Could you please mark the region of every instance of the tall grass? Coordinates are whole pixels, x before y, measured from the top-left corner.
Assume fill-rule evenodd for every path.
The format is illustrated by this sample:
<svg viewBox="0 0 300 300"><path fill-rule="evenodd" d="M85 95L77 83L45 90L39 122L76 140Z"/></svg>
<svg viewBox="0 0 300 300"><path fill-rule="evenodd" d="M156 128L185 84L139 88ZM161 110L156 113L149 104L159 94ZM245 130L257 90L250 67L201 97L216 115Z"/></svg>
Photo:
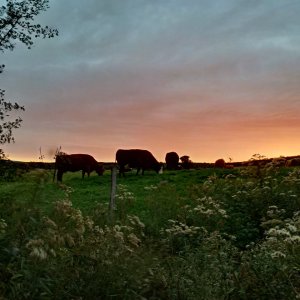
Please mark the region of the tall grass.
<svg viewBox="0 0 300 300"><path fill-rule="evenodd" d="M0 212L0 298L7 299L296 299L300 298L300 169L279 169L274 165L268 165L257 173L255 167L227 170L212 169L171 171L159 176L150 172L142 176L127 174L126 178L118 178L117 209L112 213L108 211L110 176L109 171L102 177L92 176L81 181L80 174L64 174L64 184L53 183L50 171L37 170L26 175L14 182L1 183Z"/></svg>

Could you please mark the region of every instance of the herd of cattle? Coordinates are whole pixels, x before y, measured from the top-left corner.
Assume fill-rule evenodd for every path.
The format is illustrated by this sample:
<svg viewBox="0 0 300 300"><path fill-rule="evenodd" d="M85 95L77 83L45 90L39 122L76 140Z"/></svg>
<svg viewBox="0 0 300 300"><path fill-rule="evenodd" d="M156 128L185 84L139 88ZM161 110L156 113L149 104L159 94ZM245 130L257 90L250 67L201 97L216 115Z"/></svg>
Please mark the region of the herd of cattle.
<svg viewBox="0 0 300 300"><path fill-rule="evenodd" d="M84 178L86 172L89 177L91 172L96 171L98 175L103 175L104 171L104 164L95 160L90 154L58 154L56 156L53 180L55 180L55 176L61 183L63 174L68 171L74 172L78 171L82 171L82 178ZM120 148L116 153L116 157L115 160L119 169L119 176L125 176L125 172L132 169L132 168L137 169L137 175L141 170L143 175L145 170L153 170L158 173L161 173L163 169L163 163L158 162L156 158L148 150L132 149L125 150ZM166 169L170 170L189 169L194 165L187 155L181 157L175 152L168 152L165 157ZM271 162L279 165L292 166L300 166L300 157L295 157L290 159L280 158L278 159L247 162L247 165L265 164ZM219 159L214 162L214 167L219 168L232 168L236 166L234 163L230 164L227 164L224 159Z"/></svg>

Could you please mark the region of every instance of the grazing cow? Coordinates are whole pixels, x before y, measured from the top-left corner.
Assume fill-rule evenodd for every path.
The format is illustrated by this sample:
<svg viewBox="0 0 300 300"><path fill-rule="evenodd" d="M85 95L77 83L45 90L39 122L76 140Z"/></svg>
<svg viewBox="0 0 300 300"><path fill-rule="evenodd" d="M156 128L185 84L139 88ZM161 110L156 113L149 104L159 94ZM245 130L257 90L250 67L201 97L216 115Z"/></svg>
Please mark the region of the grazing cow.
<svg viewBox="0 0 300 300"><path fill-rule="evenodd" d="M57 181L63 182L62 181L62 179L63 173L69 171L74 172L82 170L82 178L84 178L85 173L87 173L89 177L92 171L96 171L97 172L99 176L103 175L104 169L103 164L96 161L91 155L85 154L72 154L68 155L64 154L65 155L57 155L56 157L54 174L53 179L54 182L56 170L57 170Z"/></svg>
<svg viewBox="0 0 300 300"><path fill-rule="evenodd" d="M121 175L125 176L125 166L127 165L131 168L135 168L137 169L137 175L141 169L142 171L142 175L144 175L144 171L149 169L153 169L154 170L158 173L162 168L162 166L148 150L132 149L127 150L119 149L116 153L116 160L118 164L119 168L119 173L120 177Z"/></svg>
<svg viewBox="0 0 300 300"><path fill-rule="evenodd" d="M225 168L226 164L224 159L220 159L216 160L214 165L216 169L217 168Z"/></svg>
<svg viewBox="0 0 300 300"><path fill-rule="evenodd" d="M184 169L189 169L191 168L193 164L191 160L190 160L188 155L185 155L180 157L181 163L181 167Z"/></svg>
<svg viewBox="0 0 300 300"><path fill-rule="evenodd" d="M286 161L286 167L289 167L300 166L300 158L293 158Z"/></svg>
<svg viewBox="0 0 300 300"><path fill-rule="evenodd" d="M277 158L273 158L271 161L271 162L274 166L281 167L285 166L287 161L285 158L281 157Z"/></svg>
<svg viewBox="0 0 300 300"><path fill-rule="evenodd" d="M165 159L167 167L167 169L172 170L176 170L178 169L179 159L179 155L175 152L168 152L166 155Z"/></svg>

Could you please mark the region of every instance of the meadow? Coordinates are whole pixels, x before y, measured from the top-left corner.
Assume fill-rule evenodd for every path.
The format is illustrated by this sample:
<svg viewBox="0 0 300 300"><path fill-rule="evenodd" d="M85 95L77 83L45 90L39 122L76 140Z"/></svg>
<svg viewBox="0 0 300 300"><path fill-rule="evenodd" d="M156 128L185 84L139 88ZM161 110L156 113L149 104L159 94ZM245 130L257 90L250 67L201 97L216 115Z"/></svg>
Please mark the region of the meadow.
<svg viewBox="0 0 300 300"><path fill-rule="evenodd" d="M203 168L192 170L166 171L160 175L150 171L138 176L133 172L127 173L125 178L117 178L116 209L109 210L111 175L108 169L101 178L94 173L82 181L80 172L64 174L63 184L52 183L53 170L36 169L0 182L0 299L300 299L300 167L281 167L271 163L262 167L242 167L230 169Z"/></svg>

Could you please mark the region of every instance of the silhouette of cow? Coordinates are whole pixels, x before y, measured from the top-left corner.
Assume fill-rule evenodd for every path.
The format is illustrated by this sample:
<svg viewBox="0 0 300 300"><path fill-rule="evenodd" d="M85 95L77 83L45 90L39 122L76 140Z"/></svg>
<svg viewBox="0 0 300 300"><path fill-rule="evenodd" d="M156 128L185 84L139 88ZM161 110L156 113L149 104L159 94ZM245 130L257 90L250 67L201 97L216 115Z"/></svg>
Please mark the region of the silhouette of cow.
<svg viewBox="0 0 300 300"><path fill-rule="evenodd" d="M216 169L217 168L225 168L226 166L225 160L223 159L219 159L217 160L216 160L214 165Z"/></svg>
<svg viewBox="0 0 300 300"><path fill-rule="evenodd" d="M300 158L294 158L290 159L286 161L286 165L285 166L289 167L300 166Z"/></svg>
<svg viewBox="0 0 300 300"><path fill-rule="evenodd" d="M180 157L181 163L181 167L184 169L190 169L193 165L193 164L188 155L185 155Z"/></svg>
<svg viewBox="0 0 300 300"><path fill-rule="evenodd" d="M175 152L168 152L166 155L165 159L167 167L167 169L172 170L176 170L180 167L178 167L179 163L179 155Z"/></svg>
<svg viewBox="0 0 300 300"><path fill-rule="evenodd" d="M89 177L92 171L96 171L97 172L99 176L103 174L104 170L103 163L100 163L95 160L91 155L85 154L74 154L66 155L68 154L65 154L61 155L57 155L56 157L54 173L53 180L54 181L56 173L56 169L57 171L57 181L58 181L62 182L62 178L63 174L64 173L68 171L74 172L82 170L82 178L84 178L85 173L87 173Z"/></svg>
<svg viewBox="0 0 300 300"><path fill-rule="evenodd" d="M138 175L140 170L142 170L142 175L144 175L144 171L152 169L158 173L162 168L162 164L158 162L152 154L152 153L147 150L135 149L130 149L126 150L122 149L118 149L116 153L116 162L118 163L119 169L119 173L120 177L121 175L125 176L125 167L127 164L130 168L134 168L138 169L136 174Z"/></svg>

